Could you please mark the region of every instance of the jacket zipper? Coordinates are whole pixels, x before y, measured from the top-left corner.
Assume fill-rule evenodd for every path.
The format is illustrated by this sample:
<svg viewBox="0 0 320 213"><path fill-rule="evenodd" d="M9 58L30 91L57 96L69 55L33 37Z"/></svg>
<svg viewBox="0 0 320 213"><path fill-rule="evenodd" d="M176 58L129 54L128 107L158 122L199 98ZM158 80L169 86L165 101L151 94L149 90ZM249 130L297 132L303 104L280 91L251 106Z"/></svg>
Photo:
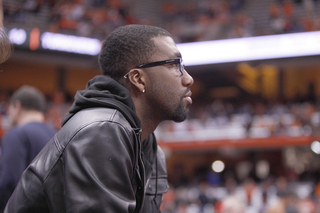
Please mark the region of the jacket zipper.
<svg viewBox="0 0 320 213"><path fill-rule="evenodd" d="M142 158L141 143L141 136L142 130L140 129L135 129L134 132L135 130L137 140L138 148L138 157L137 155L138 161L138 165L136 166L140 167L139 171L142 171L142 175L141 179L142 183L142 190L141 188L142 192L143 190L142 199L138 213L140 213L142 209L144 203L145 197L145 172L144 163Z"/></svg>

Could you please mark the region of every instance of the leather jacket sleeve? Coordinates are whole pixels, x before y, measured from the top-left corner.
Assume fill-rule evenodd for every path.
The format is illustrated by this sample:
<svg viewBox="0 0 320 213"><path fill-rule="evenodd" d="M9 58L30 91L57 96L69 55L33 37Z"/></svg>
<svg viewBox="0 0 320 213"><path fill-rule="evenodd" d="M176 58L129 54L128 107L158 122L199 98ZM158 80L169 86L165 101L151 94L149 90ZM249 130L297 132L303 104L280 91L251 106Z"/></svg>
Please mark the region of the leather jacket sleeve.
<svg viewBox="0 0 320 213"><path fill-rule="evenodd" d="M77 133L69 144L64 154L65 158L65 204L66 212L74 213L89 212L115 212L119 213L124 212L129 212L130 206L133 211L135 204L135 192L132 186L134 155L130 140L126 131L123 127L118 124L107 122L93 123Z"/></svg>

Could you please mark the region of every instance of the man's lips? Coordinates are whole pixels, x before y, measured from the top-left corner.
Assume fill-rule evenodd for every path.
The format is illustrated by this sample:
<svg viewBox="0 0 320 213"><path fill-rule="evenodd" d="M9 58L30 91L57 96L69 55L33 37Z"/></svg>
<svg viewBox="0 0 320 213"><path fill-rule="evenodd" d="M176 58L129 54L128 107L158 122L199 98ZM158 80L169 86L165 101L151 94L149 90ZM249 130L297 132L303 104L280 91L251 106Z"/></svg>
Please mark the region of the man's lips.
<svg viewBox="0 0 320 213"><path fill-rule="evenodd" d="M192 103L192 97L191 99L192 92L189 90L184 97L188 102L190 102L191 105Z"/></svg>

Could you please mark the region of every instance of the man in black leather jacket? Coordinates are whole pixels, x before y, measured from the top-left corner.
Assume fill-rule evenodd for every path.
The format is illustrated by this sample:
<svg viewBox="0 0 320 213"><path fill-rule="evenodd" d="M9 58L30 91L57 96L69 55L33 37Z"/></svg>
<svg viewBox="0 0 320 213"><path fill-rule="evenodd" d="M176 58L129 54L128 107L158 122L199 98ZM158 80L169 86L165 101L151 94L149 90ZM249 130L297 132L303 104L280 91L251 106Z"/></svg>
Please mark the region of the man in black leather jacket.
<svg viewBox="0 0 320 213"><path fill-rule="evenodd" d="M58 213L67 212L74 213L87 212L119 212L160 212L160 207L162 196L168 189L166 167L164 154L158 145L153 133L158 124L165 119L180 122L186 119L189 105L192 103L190 87L193 83L193 79L184 68L181 56L170 34L162 28L140 25L128 25L117 29L108 36L104 42L99 57L99 62L103 75L95 77L88 82L86 89L76 93L74 102L68 113L63 120L61 129L44 148L25 171L5 209L5 213L28 212L37 213L54 212Z"/></svg>

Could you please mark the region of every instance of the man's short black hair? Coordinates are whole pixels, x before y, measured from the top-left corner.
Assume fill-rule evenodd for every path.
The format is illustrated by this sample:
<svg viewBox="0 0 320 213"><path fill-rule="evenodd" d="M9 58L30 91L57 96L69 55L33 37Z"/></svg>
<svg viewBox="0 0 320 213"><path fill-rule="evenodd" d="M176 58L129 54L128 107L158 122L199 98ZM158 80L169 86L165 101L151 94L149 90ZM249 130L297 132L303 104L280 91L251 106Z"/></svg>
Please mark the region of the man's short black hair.
<svg viewBox="0 0 320 213"><path fill-rule="evenodd" d="M43 112L45 112L46 104L46 100L44 95L41 91L34 87L26 85L24 85L14 92L11 97L10 102L11 104L15 105L18 100L21 104L21 107L26 110L33 110Z"/></svg>
<svg viewBox="0 0 320 213"><path fill-rule="evenodd" d="M153 26L145 25L127 25L118 28L111 33L110 34L103 43L101 49L99 56L99 62L101 70L103 74L109 76L118 81L120 79L131 69L141 64L150 62L148 60L149 58L155 50L155 45L151 38L162 36L167 36L172 38L172 35L167 31L161 28Z"/></svg>

